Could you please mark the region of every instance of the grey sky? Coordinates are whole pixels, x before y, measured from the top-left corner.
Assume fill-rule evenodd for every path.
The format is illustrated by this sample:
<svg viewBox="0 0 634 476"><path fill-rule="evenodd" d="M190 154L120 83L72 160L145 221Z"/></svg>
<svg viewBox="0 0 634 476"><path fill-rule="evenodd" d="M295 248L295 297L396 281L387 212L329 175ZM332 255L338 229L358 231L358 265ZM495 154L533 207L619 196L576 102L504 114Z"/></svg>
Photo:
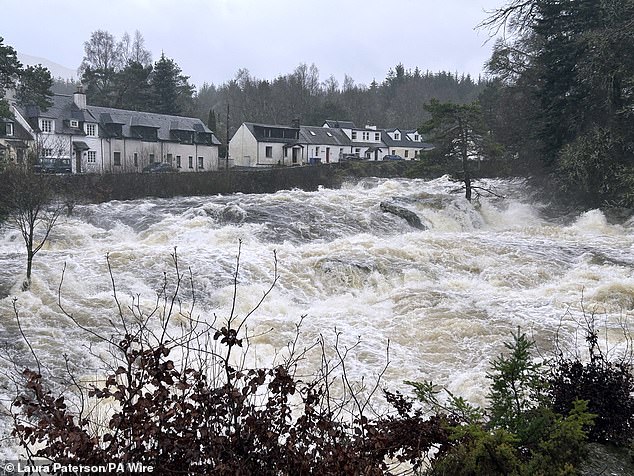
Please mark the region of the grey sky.
<svg viewBox="0 0 634 476"><path fill-rule="evenodd" d="M4 0L2 4L2 35L5 44L13 46L18 52L47 59L73 69L78 67L83 57L83 44L96 29L107 30L119 39L126 30L132 35L136 29L140 30L155 61L163 52L175 61L198 87L204 82L220 84L234 77L239 68L246 68L256 78L271 79L290 72L300 63L315 64L319 69L321 81L333 74L341 84L346 73L358 83L367 84L373 80L382 81L391 67L401 62L409 69L418 66L421 70L461 72L477 77L490 54L492 42L486 43L487 31L475 31L474 27L486 16L485 11L501 6L505 0L168 0L112 0L97 2L81 2L62 0L24 0L20 2Z"/></svg>

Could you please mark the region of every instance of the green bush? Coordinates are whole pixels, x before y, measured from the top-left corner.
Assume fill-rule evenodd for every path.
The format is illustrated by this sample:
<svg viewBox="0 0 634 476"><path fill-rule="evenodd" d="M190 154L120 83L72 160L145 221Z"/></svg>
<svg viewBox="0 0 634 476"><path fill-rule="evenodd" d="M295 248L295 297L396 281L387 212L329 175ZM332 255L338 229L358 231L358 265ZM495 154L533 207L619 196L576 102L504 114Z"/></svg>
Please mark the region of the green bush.
<svg viewBox="0 0 634 476"><path fill-rule="evenodd" d="M554 410L561 413L569 412L577 399L588 400L588 410L597 415L594 425L589 434L590 441L611 443L624 446L634 440L634 381L631 362L625 359L610 362L598 345L598 334L591 320L586 330L586 341L588 345L589 361L585 363L577 357L566 358L560 354L551 372L549 391Z"/></svg>
<svg viewBox="0 0 634 476"><path fill-rule="evenodd" d="M492 383L489 395L490 405L485 411L468 406L463 399L450 394L447 405L441 405L431 383L409 383L414 386L417 397L437 412L445 412L453 416L456 422L450 429L452 443L444 448L432 462L429 474L435 476L445 475L462 476L497 475L575 475L584 455L583 448L587 439L587 430L593 425L594 415L589 413L586 400L574 400L570 409L561 414L554 411L548 398L546 373L543 365L534 362L531 354L534 344L518 329L511 342L505 343L508 353L498 356L492 363L492 368L488 376Z"/></svg>

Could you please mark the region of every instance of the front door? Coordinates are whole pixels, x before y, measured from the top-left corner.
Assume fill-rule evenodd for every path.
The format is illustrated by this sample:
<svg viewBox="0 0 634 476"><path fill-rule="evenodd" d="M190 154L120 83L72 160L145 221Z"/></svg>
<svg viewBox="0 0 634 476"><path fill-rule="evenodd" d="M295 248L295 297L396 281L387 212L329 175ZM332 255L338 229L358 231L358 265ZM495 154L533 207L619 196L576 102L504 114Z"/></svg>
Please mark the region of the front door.
<svg viewBox="0 0 634 476"><path fill-rule="evenodd" d="M298 163L298 157L299 149L297 148L293 148L292 151L292 163L293 165Z"/></svg>
<svg viewBox="0 0 634 476"><path fill-rule="evenodd" d="M82 151L80 150L76 150L75 153L75 158L76 162L75 173L81 173L81 161Z"/></svg>

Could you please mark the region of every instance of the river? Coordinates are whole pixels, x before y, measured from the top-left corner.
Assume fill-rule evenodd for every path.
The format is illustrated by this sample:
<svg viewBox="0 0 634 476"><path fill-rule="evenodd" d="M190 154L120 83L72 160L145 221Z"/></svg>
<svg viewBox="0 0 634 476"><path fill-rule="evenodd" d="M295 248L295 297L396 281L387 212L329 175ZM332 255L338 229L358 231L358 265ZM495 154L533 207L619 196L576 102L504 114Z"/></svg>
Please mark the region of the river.
<svg viewBox="0 0 634 476"><path fill-rule="evenodd" d="M347 358L352 377L372 379L384 366L388 339L390 363L383 384L407 391L402 380L432 380L478 404L485 404L488 366L518 326L530 334L542 352L550 352L558 328L567 347L575 343L575 322L583 318L581 307L598 315L602 332L615 352L625 348L619 323L634 316L634 220L611 224L599 209L561 217L555 216L553 204L538 198L524 180L487 180L480 184L495 190L500 197L482 197L471 205L455 190L456 184L444 177L436 180L366 179L337 188L308 192L296 190L268 194L149 199L78 206L73 216L61 218L47 244L35 258L32 289L20 292L25 257L19 232L5 228L0 237L0 288L6 296L0 303L0 341L11 350L19 347L19 334L12 311L15 296L24 331L43 363L60 371L64 353L87 374L98 371L98 363L85 348L90 339L57 309L57 296L62 270L66 266L62 297L65 305L84 325L104 330L115 310L105 256L109 254L119 296L125 304L138 294L143 305L151 305L165 273L171 274L170 255L176 247L182 269L191 268L197 293L196 314L205 319L228 314L233 296L232 279L239 239L242 243L237 309L242 316L258 302L272 278L274 250L277 256L280 279L270 296L250 319L249 326L258 335L252 343L258 363L265 365L293 336L295 325L304 314L301 342L308 345L321 335L333 342L336 328L344 345L352 345L360 335L361 342ZM404 219L381 211L379 204L386 200L415 212L428 230L413 229ZM5 378L1 397L5 406L12 395Z"/></svg>

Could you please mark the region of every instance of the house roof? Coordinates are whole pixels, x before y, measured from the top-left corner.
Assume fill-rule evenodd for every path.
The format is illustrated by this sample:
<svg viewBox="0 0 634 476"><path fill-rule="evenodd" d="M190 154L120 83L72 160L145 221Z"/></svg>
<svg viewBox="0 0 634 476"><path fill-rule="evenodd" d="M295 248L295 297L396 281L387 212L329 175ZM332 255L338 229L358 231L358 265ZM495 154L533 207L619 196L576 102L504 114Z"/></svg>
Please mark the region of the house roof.
<svg viewBox="0 0 634 476"><path fill-rule="evenodd" d="M53 104L47 111L42 111L38 108L32 106L18 109L22 115L32 122L39 117L59 120L56 124L56 132L64 134L84 135L83 131L70 127L69 123L71 119L81 122L92 122L104 125L109 124L117 124L122 125L124 137L130 137L130 127L139 126L157 129L158 139L168 141L173 139L169 131L182 130L211 134L213 146L222 144L208 127L199 119L195 118L151 113L88 105L85 110L81 110L75 103L71 95L54 94L52 98Z"/></svg>
<svg viewBox="0 0 634 476"><path fill-rule="evenodd" d="M32 134L18 121L13 118L0 118L0 122L5 123L9 123L13 124L13 135L7 137L4 133L0 133L0 137L7 139L26 140L33 140Z"/></svg>
<svg viewBox="0 0 634 476"><path fill-rule="evenodd" d="M351 121L328 120L327 121L326 119L325 124L327 124L329 128L336 128L353 129L357 129L356 125Z"/></svg>
<svg viewBox="0 0 634 476"><path fill-rule="evenodd" d="M300 141L307 144L345 146L350 146L350 140L340 129L328 128L313 126L301 126L300 131Z"/></svg>
<svg viewBox="0 0 634 476"><path fill-rule="evenodd" d="M293 144L298 142L300 128L288 126L245 122L244 124L250 132L251 132L258 142L265 142L278 143ZM270 131L271 135L267 135L267 131Z"/></svg>
<svg viewBox="0 0 634 476"><path fill-rule="evenodd" d="M389 147L415 148L418 149L428 149L433 148L433 145L423 142L415 141L408 137L408 134L418 132L414 130L403 130L396 128L383 131L382 136L382 141ZM397 129L401 134L401 140L396 140L394 139L387 133L396 131Z"/></svg>
<svg viewBox="0 0 634 476"><path fill-rule="evenodd" d="M210 129L205 126L200 119L187 117L160 114L154 113L133 111L88 105L87 110L103 124L117 124L122 125L123 135L127 137L131 135L130 127L144 127L156 129L158 138L160 140L168 141L172 140L171 131L175 130L182 131L191 131L212 134L212 145L220 145L220 142Z"/></svg>

